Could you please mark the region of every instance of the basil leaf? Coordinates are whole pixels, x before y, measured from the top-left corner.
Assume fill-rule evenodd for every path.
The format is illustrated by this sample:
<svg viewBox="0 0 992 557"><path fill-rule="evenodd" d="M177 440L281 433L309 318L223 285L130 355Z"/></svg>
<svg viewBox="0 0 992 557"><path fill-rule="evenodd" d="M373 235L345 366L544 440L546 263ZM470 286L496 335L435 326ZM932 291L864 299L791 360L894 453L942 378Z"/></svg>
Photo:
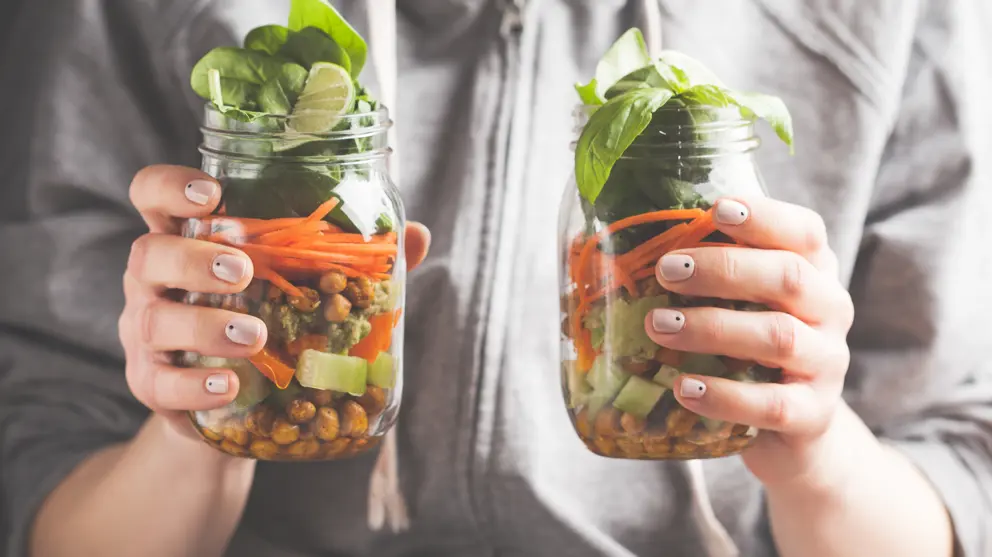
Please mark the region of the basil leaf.
<svg viewBox="0 0 992 557"><path fill-rule="evenodd" d="M683 90L702 85L714 85L721 88L726 89L726 85L719 78L716 74L699 61L681 52L670 50L665 50L659 56L660 62L670 67L677 76L682 85Z"/></svg>
<svg viewBox="0 0 992 557"><path fill-rule="evenodd" d="M789 146L790 153L794 153L794 132L791 114L783 101L778 97L757 93L745 93L727 92L731 99L742 109L742 113L746 116L753 116L766 121L771 125L779 138Z"/></svg>
<svg viewBox="0 0 992 557"><path fill-rule="evenodd" d="M350 61L350 71L352 76L357 77L363 68L366 60L368 48L366 42L361 36L341 15L334 7L322 0L292 0L289 21L289 29L296 31L301 31L308 27L314 27L326 33L347 55Z"/></svg>
<svg viewBox="0 0 992 557"><path fill-rule="evenodd" d="M613 167L626 150L651 122L653 114L673 97L674 93L669 89L652 88L632 90L609 101L593 113L583 130L576 147L575 175L580 195L593 204L606 183Z"/></svg>
<svg viewBox="0 0 992 557"><path fill-rule="evenodd" d="M682 91L684 87L679 75L668 66L662 63L655 62L647 66L640 68L624 76L605 93L604 97L608 100L634 89L658 88L671 90L677 94Z"/></svg>
<svg viewBox="0 0 992 557"><path fill-rule="evenodd" d="M594 79L585 85L576 84L575 88L585 104L600 105L605 101L604 95L616 82L636 69L651 65L652 61L643 36L640 30L636 28L632 28L622 35L610 48L597 65Z"/></svg>
<svg viewBox="0 0 992 557"><path fill-rule="evenodd" d="M266 25L254 29L247 34L244 41L244 49L259 51L271 55L277 54L287 40L290 32L289 28L279 25Z"/></svg>

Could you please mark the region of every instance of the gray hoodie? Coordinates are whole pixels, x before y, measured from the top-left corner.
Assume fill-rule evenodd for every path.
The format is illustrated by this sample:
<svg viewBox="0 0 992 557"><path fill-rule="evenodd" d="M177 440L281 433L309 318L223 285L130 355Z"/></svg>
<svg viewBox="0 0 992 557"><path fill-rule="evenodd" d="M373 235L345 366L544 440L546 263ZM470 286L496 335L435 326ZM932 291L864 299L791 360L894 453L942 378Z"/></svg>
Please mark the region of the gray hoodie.
<svg viewBox="0 0 992 557"><path fill-rule="evenodd" d="M572 83L588 77L605 48L628 26L644 24L641 0L400 0L399 146L407 211L434 231L432 255L412 280L407 311L406 388L398 433L402 487L414 522L407 533L372 532L366 525L367 485L375 455L331 463L261 465L229 555L252 556L702 556L713 527L700 523L698 505L709 505L744 557L774 556L760 487L736 457L702 462L704 484L684 463L613 461L589 454L569 428L558 385L557 207L570 170ZM992 22L988 0L660 0L665 46L696 55L734 86L780 93L795 115L799 150L793 159L771 139L758 157L772 196L811 207L823 214L857 308L847 400L884 441L904 451L932 481L949 505L964 557L992 556L992 362L984 350L992 345L991 249L992 165L992 43L983 32ZM6 110L0 135L0 473L9 555L22 557L27 529L40 502L83 457L133 435L147 413L127 392L115 325L123 302L120 283L130 244L144 229L128 201L126 187L138 168L152 163L198 164L200 102L188 89L189 68L209 47L234 43L252 26L285 20L286 2L269 0L8 0L0 11L0 105ZM362 3L342 2L361 28L365 21Z"/></svg>

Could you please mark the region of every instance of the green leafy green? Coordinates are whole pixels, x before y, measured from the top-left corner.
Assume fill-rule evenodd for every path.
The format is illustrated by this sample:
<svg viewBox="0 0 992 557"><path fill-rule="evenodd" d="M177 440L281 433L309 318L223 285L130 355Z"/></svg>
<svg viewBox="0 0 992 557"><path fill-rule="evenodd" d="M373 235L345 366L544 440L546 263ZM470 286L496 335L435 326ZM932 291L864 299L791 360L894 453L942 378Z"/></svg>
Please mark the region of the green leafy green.
<svg viewBox="0 0 992 557"><path fill-rule="evenodd" d="M350 61L350 71L353 76L359 75L365 64L368 48L366 42L361 36L341 15L334 7L322 0L292 0L289 21L289 29L296 31L300 31L309 27L317 28L327 34L347 55Z"/></svg>
<svg viewBox="0 0 992 557"><path fill-rule="evenodd" d="M254 29L247 34L244 41L244 48L251 50L259 51L271 55L276 55L286 42L291 31L286 27L279 25L266 25Z"/></svg>
<svg viewBox="0 0 992 557"><path fill-rule="evenodd" d="M350 72L352 71L352 63L348 53L323 31L314 27L308 27L296 32L290 31L286 41L278 51L279 55L295 62L309 70L317 62L329 62L341 66Z"/></svg>
<svg viewBox="0 0 992 557"><path fill-rule="evenodd" d="M191 75L191 87L201 97L212 100L209 72L213 69L220 74L221 91L224 103L238 109L251 110L259 108L259 96L262 85L271 80L276 80L287 94L298 95L302 90L308 76L307 70L298 64L267 55L259 51L230 47L220 47L212 50L195 65Z"/></svg>
<svg viewBox="0 0 992 557"><path fill-rule="evenodd" d="M597 110L584 128L576 147L576 178L580 192L584 198L592 202L598 197L609 176L614 165L633 142L649 126L653 114L673 97L673 91L664 89L650 88L648 89L635 89L612 99Z"/></svg>
<svg viewBox="0 0 992 557"><path fill-rule="evenodd" d="M732 93L731 97L736 105L740 107L745 116L752 116L769 122L775 131L778 137L790 147L790 152L794 152L794 133L791 115L783 101L776 97L758 93L748 93Z"/></svg>
<svg viewBox="0 0 992 557"><path fill-rule="evenodd" d="M650 65L652 61L643 36L639 29L633 28L624 33L611 47L597 65L594 79L585 85L576 84L576 89L584 103L590 105L602 105L605 101L605 93L619 80L634 70Z"/></svg>

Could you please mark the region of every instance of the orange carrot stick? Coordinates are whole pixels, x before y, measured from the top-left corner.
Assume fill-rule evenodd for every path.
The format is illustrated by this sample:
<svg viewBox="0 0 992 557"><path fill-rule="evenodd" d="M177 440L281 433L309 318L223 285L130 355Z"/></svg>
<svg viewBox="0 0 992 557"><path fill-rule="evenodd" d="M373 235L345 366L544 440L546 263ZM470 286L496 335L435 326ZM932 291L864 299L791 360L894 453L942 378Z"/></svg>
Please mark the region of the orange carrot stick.
<svg viewBox="0 0 992 557"><path fill-rule="evenodd" d="M255 277L268 281L288 295L296 297L304 297L303 292L279 274L269 267L256 265L255 270Z"/></svg>
<svg viewBox="0 0 992 557"><path fill-rule="evenodd" d="M280 389L286 389L289 385L292 379L295 374L295 370L284 363L267 349L263 349L258 353L250 357L249 360L261 373L269 379Z"/></svg>
<svg viewBox="0 0 992 557"><path fill-rule="evenodd" d="M690 247L716 231L711 212L707 212L690 223L689 227L681 237L676 241L670 250L675 250Z"/></svg>
<svg viewBox="0 0 992 557"><path fill-rule="evenodd" d="M331 197L320 205L318 208L305 219L310 222L322 220L333 211L339 203L339 199L335 197Z"/></svg>
<svg viewBox="0 0 992 557"><path fill-rule="evenodd" d="M335 263L344 263L360 265L365 264L373 264L377 263L376 258L350 255L329 253L318 251L293 248L288 247L274 246L252 244L243 246L242 250L249 254L258 253L302 259Z"/></svg>
<svg viewBox="0 0 992 557"><path fill-rule="evenodd" d="M331 229L331 224L323 221L314 221L310 222L305 222L260 235L253 240L254 243L273 245L304 237L314 237L317 232Z"/></svg>

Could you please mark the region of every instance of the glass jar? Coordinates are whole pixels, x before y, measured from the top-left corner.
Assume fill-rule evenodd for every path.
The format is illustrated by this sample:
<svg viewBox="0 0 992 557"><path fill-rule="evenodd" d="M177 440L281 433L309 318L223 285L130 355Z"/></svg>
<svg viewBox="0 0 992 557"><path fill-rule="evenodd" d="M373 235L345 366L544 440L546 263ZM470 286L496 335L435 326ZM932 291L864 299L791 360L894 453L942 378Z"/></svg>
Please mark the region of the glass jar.
<svg viewBox="0 0 992 557"><path fill-rule="evenodd" d="M403 234L405 215L397 189L388 177L386 133L391 123L384 108L344 117L326 134L304 135L292 132L292 117L266 117L248 124L228 117L208 104L203 128L202 169L219 180L223 190L221 207L211 216L186 221L184 236L241 248L253 260L254 278L244 292L232 295L187 293L185 302L251 314L266 322L268 334L264 350L249 359L224 359L189 353L181 355L186 366L233 369L241 384L235 401L221 409L189 413L192 421L206 442L231 455L266 460L291 461L335 459L354 455L375 446L394 422L399 407L402 384L401 364L405 273Z"/></svg>
<svg viewBox="0 0 992 557"><path fill-rule="evenodd" d="M664 291L655 278L655 266L660 256L674 249L703 246L735 246L733 240L715 230L709 209L720 196L766 195L753 155L759 144L752 120L744 119L736 108L688 107L673 102L656 112L650 124L616 163L601 193L592 204L580 196L573 176L564 196L560 214L560 292L562 299L562 389L574 428L590 450L602 456L631 459L685 459L721 457L737 453L752 443L758 432L744 425L720 422L696 415L679 405L671 389L680 373L702 374L756 382L778 381L781 371L719 355L720 346L712 346L709 354L684 353L657 346L647 335L644 321L651 310L661 307L715 306L729 309L756 310L758 305L730 300L694 298ZM576 109L577 131L581 131L593 107Z"/></svg>

